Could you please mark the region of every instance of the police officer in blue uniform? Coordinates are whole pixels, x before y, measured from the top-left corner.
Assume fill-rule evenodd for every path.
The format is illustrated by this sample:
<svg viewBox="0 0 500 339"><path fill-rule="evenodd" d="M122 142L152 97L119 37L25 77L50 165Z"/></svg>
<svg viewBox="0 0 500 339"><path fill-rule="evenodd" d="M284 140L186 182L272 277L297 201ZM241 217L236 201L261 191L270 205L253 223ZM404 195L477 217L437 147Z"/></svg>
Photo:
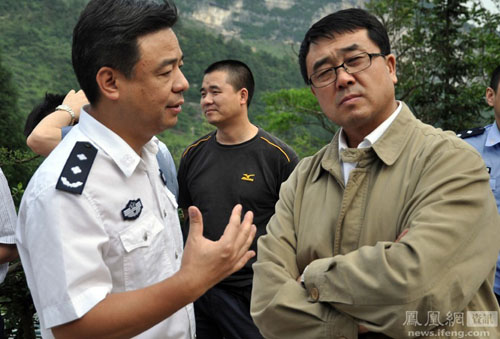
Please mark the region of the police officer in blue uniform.
<svg viewBox="0 0 500 339"><path fill-rule="evenodd" d="M491 78L490 85L486 90L486 100L489 106L493 107L495 115L495 122L486 126L460 132L458 136L462 138L476 149L482 156L490 176L490 185L496 200L497 206L500 214L500 65L493 72ZM500 304L500 253L497 263L497 265L494 287L495 294Z"/></svg>

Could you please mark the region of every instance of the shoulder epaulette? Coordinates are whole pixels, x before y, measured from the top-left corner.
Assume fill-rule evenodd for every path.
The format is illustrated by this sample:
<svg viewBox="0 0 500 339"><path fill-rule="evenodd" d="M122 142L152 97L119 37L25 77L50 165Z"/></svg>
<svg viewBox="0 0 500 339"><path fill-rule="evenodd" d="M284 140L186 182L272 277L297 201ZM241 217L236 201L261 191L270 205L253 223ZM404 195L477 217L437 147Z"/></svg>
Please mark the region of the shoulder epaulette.
<svg viewBox="0 0 500 339"><path fill-rule="evenodd" d="M96 148L88 142L77 142L75 145L68 158L56 185L56 189L66 191L71 193L80 194L82 193L87 179L96 156L97 152Z"/></svg>
<svg viewBox="0 0 500 339"><path fill-rule="evenodd" d="M457 133L457 137L459 137L463 139L474 136L480 135L484 133L485 129L484 127L479 127L475 128L462 131Z"/></svg>

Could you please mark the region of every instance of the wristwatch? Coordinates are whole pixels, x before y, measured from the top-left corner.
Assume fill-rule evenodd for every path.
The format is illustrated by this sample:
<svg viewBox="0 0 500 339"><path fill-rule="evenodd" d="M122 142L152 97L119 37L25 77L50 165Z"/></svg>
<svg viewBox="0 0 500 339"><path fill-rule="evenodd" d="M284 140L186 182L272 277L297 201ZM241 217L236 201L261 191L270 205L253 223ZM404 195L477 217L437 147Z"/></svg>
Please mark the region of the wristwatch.
<svg viewBox="0 0 500 339"><path fill-rule="evenodd" d="M76 116L72 108L67 105L63 104L56 106L56 111L58 110L62 110L67 112L70 114L71 118L69 125L70 126L72 126L76 119Z"/></svg>

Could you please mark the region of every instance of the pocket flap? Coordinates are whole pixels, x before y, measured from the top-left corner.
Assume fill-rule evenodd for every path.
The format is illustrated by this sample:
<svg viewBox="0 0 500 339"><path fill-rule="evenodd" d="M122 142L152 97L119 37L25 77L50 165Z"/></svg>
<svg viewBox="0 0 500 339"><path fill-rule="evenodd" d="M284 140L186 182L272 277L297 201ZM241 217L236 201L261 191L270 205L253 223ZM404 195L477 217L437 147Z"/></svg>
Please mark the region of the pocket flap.
<svg viewBox="0 0 500 339"><path fill-rule="evenodd" d="M163 230L163 225L152 215L147 217L143 217L141 221L137 221L124 230L120 232L120 239L126 251L126 252L130 252L137 248L142 247L146 247L150 245L157 234Z"/></svg>

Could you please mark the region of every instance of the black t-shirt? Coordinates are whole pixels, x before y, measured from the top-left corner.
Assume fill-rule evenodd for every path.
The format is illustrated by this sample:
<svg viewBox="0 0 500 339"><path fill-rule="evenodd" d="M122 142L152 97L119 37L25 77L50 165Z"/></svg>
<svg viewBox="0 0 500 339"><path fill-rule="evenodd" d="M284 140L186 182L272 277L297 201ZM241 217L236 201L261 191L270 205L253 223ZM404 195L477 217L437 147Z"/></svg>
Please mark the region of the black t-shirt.
<svg viewBox="0 0 500 339"><path fill-rule="evenodd" d="M256 244L258 236L265 234L267 222L274 213L274 208L279 196L279 190L282 182L286 180L298 162L298 158L295 152L287 145L277 138L259 128L257 135L249 141L235 145L223 145L216 142L215 131L199 139L186 148L182 156L178 173L179 189L179 206L185 209L192 205L198 206L203 216L204 228L204 236L212 240L218 240L223 233L234 205L240 203L243 207L243 212L250 210L254 213L254 223L257 227L257 234L250 248L256 251ZM255 260L255 256L240 270L224 280L221 284L235 286L246 286L251 284L253 275L251 266ZM186 237L188 221L183 229Z"/></svg>

